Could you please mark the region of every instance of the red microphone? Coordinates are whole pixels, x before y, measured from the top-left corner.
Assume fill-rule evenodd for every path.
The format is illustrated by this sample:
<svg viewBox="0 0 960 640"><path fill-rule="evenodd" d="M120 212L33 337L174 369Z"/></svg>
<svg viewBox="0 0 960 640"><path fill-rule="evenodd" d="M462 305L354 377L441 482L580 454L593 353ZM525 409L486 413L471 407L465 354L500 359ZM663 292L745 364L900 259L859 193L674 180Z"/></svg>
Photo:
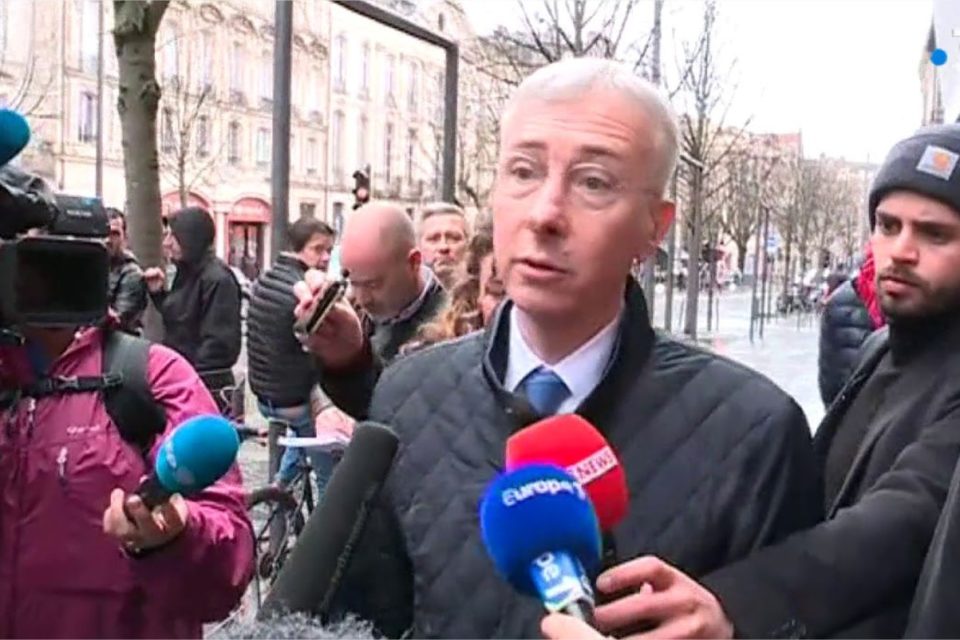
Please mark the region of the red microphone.
<svg viewBox="0 0 960 640"><path fill-rule="evenodd" d="M581 484L593 503L602 531L609 532L625 517L628 506L628 493L625 474L616 455L600 432L583 418L575 414L565 414L547 418L517 432L506 441L506 467L508 471L530 464L541 463L554 464L565 468Z"/></svg>

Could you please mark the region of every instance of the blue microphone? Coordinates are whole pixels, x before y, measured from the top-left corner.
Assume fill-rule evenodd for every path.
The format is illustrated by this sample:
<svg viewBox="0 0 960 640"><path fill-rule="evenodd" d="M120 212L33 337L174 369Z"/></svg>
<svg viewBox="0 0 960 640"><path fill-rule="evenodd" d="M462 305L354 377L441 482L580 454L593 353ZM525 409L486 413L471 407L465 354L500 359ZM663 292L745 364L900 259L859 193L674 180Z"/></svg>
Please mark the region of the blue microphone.
<svg viewBox="0 0 960 640"><path fill-rule="evenodd" d="M19 154L29 142L31 133L29 126L25 118L17 112L6 109L0 109L0 166L5 165Z"/></svg>
<svg viewBox="0 0 960 640"><path fill-rule="evenodd" d="M148 509L152 509L178 493L186 497L201 491L221 478L234 463L239 449L239 437L233 423L218 415L202 415L188 419L176 428L164 441L158 451L153 471L142 482L136 492Z"/></svg>
<svg viewBox="0 0 960 640"><path fill-rule="evenodd" d="M548 612L562 612L592 623L594 599L590 578L598 573L601 565L602 540L598 520L591 502L578 482L558 465L532 464L499 476L489 487L480 505L480 523L484 544L499 574L519 592L540 598Z"/></svg>

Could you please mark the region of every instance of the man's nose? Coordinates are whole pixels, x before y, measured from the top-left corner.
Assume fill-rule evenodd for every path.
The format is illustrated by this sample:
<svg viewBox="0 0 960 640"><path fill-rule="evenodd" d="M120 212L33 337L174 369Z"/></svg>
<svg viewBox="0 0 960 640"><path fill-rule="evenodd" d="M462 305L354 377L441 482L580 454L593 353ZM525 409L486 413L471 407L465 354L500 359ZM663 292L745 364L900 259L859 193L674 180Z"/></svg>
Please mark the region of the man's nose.
<svg viewBox="0 0 960 640"><path fill-rule="evenodd" d="M896 262L905 263L917 263L919 255L914 234L905 227L896 237L893 241L891 248L891 259Z"/></svg>
<svg viewBox="0 0 960 640"><path fill-rule="evenodd" d="M544 181L537 192L534 201L527 211L527 220L530 226L535 230L555 233L565 228L567 219L568 197L564 178L560 175L551 174Z"/></svg>

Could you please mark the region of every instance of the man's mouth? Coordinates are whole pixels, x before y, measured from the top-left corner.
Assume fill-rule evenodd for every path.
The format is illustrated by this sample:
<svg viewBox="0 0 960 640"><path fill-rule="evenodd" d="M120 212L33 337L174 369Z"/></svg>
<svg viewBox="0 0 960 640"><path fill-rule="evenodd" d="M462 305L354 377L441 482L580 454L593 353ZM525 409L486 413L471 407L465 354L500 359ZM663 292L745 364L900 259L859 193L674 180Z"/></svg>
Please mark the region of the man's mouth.
<svg viewBox="0 0 960 640"><path fill-rule="evenodd" d="M562 274L563 273L567 273L567 269L560 266L553 262L545 260L533 258L523 258L517 261L526 266L535 270Z"/></svg>

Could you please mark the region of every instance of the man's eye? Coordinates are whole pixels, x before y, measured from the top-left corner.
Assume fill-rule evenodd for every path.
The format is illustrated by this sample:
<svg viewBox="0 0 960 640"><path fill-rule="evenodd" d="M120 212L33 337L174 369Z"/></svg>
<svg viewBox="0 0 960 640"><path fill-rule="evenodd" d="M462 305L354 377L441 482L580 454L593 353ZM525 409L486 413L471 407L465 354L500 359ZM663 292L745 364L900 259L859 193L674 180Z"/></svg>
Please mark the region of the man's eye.
<svg viewBox="0 0 960 640"><path fill-rule="evenodd" d="M590 191L601 191L611 189L611 184L607 181L597 176L587 176L583 178L582 183L585 188Z"/></svg>

